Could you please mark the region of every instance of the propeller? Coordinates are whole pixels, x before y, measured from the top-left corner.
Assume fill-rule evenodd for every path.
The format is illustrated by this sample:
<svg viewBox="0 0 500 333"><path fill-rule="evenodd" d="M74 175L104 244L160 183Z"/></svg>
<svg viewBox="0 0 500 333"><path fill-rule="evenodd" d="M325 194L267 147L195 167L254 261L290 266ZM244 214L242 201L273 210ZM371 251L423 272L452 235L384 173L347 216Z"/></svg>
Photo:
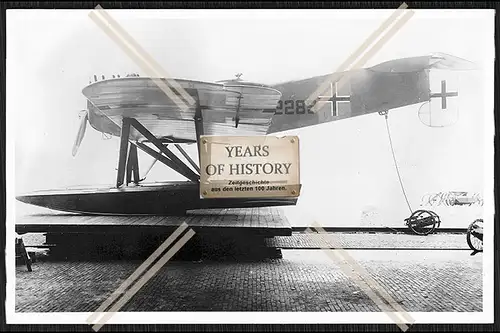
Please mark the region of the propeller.
<svg viewBox="0 0 500 333"><path fill-rule="evenodd" d="M85 114L83 118L82 119L77 135L76 139L74 143L72 152L73 158L77 153L77 152L85 134L87 124L88 116L88 112L85 112Z"/></svg>

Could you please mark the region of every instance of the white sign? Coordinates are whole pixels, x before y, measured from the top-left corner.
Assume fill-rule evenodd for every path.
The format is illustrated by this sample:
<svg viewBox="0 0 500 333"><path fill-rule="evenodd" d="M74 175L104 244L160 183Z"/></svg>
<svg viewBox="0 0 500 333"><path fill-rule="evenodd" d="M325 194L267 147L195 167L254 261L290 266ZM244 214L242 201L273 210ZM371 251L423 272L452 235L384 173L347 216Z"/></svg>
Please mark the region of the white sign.
<svg viewBox="0 0 500 333"><path fill-rule="evenodd" d="M202 198L283 197L299 197L300 191L299 141L297 136L274 137L270 136L200 136L200 168L201 175L200 194Z"/></svg>

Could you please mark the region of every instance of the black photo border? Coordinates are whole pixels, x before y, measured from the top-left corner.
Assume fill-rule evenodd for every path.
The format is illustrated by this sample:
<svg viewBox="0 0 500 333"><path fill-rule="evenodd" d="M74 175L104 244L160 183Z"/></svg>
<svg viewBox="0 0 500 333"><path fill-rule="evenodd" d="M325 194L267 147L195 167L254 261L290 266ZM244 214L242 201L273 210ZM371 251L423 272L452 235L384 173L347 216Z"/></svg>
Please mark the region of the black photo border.
<svg viewBox="0 0 500 333"><path fill-rule="evenodd" d="M320 2L316 1L294 2L269 2L265 1L231 2L213 1L201 2L197 1L189 2L172 1L166 2L153 1L149 2L113 2L107 1L99 2L68 1L64 2L1 2L0 30L2 41L0 48L2 64L0 68L1 83L0 98L1 103L0 122L0 160L1 172L0 179L3 192L0 196L2 208L0 212L1 221L0 230L0 247L5 254L6 212L6 104L6 10L11 9L94 9L98 4L107 9L368 9L394 9L399 7L404 1L342 2ZM389 324L256 324L170 325L105 325L100 331L149 331L153 332L174 331L272 331L332 332L359 332L378 331L397 332L401 331L397 325ZM419 332L423 331L436 332L487 332L500 331L498 306L499 294L498 243L499 223L497 214L495 214L494 234L494 299L495 309L494 324L415 324L409 327L408 332ZM94 332L90 325L7 325L5 308L6 288L6 266L4 255L0 255L1 265L0 282L0 312L1 324L0 331L22 331L33 332L70 331ZM500 9L500 3L487 1L465 2L405 1L409 8L414 9ZM498 102L500 91L498 87L499 73L498 60L499 56L498 47L500 17L495 12L495 53L494 82L495 86L494 105L495 130L498 126ZM495 158L494 188L498 188L497 173L497 162ZM498 135L495 131L495 157L498 153ZM498 211L497 194L495 189L495 212Z"/></svg>

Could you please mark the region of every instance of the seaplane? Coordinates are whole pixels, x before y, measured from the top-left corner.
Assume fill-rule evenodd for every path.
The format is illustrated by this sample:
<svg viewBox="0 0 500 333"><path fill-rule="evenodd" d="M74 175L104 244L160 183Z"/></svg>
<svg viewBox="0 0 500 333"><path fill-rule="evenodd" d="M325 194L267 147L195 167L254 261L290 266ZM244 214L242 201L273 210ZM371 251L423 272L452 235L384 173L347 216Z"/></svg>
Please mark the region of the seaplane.
<svg viewBox="0 0 500 333"><path fill-rule="evenodd" d="M275 135L281 132L374 113L384 114L393 109L420 104L419 119L428 126L433 126L440 113L447 112L448 99L458 97L458 91L448 91L446 81L442 80L439 91L431 91L429 74L432 70L449 71L476 69L473 62L440 52L428 55L389 60L374 66L269 85L244 81L239 73L234 79L211 82L171 78L156 78L133 75L96 78L82 89L87 105L73 148L74 157L82 144L88 123L96 131L120 139L116 184L103 188L81 188L37 191L17 196L18 201L60 211L104 215L178 215L194 209L263 207L296 205L299 197L233 198L206 199L200 197L200 165L184 150L183 145L199 144L201 135L253 136ZM148 183L139 174L138 149L183 176L187 181Z"/></svg>

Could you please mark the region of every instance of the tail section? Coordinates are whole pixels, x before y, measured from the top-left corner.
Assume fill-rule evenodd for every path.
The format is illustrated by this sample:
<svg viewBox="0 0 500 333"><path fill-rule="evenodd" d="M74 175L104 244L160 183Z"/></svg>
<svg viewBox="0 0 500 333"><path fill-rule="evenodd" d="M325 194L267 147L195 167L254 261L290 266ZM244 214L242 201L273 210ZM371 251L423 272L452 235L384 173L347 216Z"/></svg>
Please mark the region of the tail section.
<svg viewBox="0 0 500 333"><path fill-rule="evenodd" d="M279 102L268 132L269 134L358 116L426 102L434 98L446 99L458 97L458 92L450 92L431 91L430 78L431 69L448 70L467 70L474 69L473 63L451 56L439 54L434 55L392 60L372 67L316 77L274 85L273 88L282 92L282 98ZM441 105L447 105L444 101Z"/></svg>

